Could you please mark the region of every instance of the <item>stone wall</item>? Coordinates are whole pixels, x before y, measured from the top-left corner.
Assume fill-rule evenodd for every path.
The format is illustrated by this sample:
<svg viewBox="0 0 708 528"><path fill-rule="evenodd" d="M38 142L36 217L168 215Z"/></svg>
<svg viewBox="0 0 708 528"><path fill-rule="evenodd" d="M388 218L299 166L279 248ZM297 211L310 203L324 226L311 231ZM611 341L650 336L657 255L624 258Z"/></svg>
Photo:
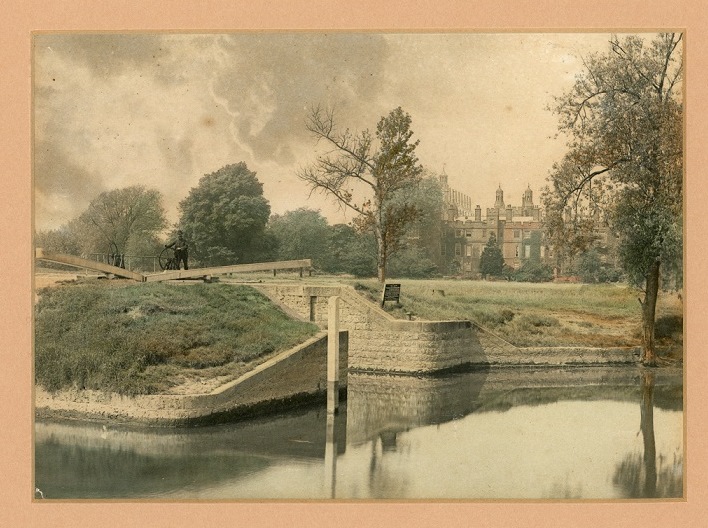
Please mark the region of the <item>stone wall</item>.
<svg viewBox="0 0 708 528"><path fill-rule="evenodd" d="M326 401L327 379L327 335L323 332L300 345L263 363L245 375L206 394L176 395L152 395L131 397L86 390L76 391L64 391L53 395L38 388L35 392L35 411L38 416L90 417L115 421L142 422L157 425L188 425L220 421L241 416L258 414L275 408L279 410L310 401ZM347 382L348 358L348 337L346 332L340 332L340 389L345 389Z"/></svg>
<svg viewBox="0 0 708 528"><path fill-rule="evenodd" d="M469 321L411 321L397 320L373 303L362 298L350 286L259 285L258 289L284 308L291 314L327 327L329 298L337 295L340 299L340 329L349 331L349 368L355 371L392 372L412 374L436 372L471 364L486 364L487 362L473 326Z"/></svg>
<svg viewBox="0 0 708 528"><path fill-rule="evenodd" d="M305 320L311 320L326 329L329 297L340 296L340 329L349 331L349 367L353 371L417 374L436 372L468 366L512 366L533 365L556 366L623 364L637 363L638 350L634 347L608 349L584 347L549 347L519 348L468 321L410 321L395 319L376 304L362 297L351 287L342 285L320 286L289 284L268 284L257 287L290 314Z"/></svg>

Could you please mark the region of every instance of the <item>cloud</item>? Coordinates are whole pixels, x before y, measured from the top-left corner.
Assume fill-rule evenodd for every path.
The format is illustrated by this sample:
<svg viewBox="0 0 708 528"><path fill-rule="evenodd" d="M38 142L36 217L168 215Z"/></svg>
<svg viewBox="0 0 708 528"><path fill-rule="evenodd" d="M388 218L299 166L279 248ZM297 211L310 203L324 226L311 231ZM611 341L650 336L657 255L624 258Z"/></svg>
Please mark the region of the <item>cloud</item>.
<svg viewBox="0 0 708 528"><path fill-rule="evenodd" d="M173 60L162 35L134 33L127 34L77 33L63 33L61 34L40 34L35 37L35 47L40 50L50 49L55 54L71 58L76 65L86 67L95 78L105 79L141 70L147 74L166 81L171 78L160 71Z"/></svg>
<svg viewBox="0 0 708 528"><path fill-rule="evenodd" d="M168 210L173 210L202 174L211 172L230 162L245 161L252 167L277 165L292 170L312 143L303 125L309 106L317 104L336 105L346 123L362 123L362 100L374 112L375 102L384 82L387 42L381 35L349 34L238 33L221 35L133 34L45 34L35 36L35 135L47 157L62 157L65 165L80 168L93 179L92 185L72 186L73 191L85 190L74 211L65 211L64 215L81 213L84 193L142 183L164 191ZM50 197L59 185L57 172L48 168L48 164L37 164L35 184L38 195ZM37 217L45 216L45 210L38 202Z"/></svg>
<svg viewBox="0 0 708 528"><path fill-rule="evenodd" d="M339 125L354 130L373 129L380 118L398 105L411 114L421 162L436 172L445 166L452 185L486 205L500 182L509 182L508 194L521 194L529 182L537 191L559 148L548 140L557 125L544 105L567 88L581 65L578 54L607 43L607 35L430 33L421 34L248 32L223 34L147 34L81 33L41 34L35 36L34 98L37 162L35 166L36 216L38 225L57 225L81 213L92 194L139 183L162 191L170 221L177 221L178 205L201 176L242 160L258 174L275 213L304 206L332 211L332 202L310 195L294 175L298 167L314 159L316 144L303 125L311 105L335 106Z"/></svg>
<svg viewBox="0 0 708 528"><path fill-rule="evenodd" d="M296 162L294 147L308 139L304 127L304 123L308 108L316 104L336 105L345 116L352 116L361 101L374 102L382 90L387 46L385 39L380 35L298 34L276 33L227 35L218 40L221 56L230 58L213 78L213 94L234 118L236 140L245 143L251 148L256 159L288 164Z"/></svg>
<svg viewBox="0 0 708 528"><path fill-rule="evenodd" d="M35 207L44 213L38 218L36 226L38 230L50 229L66 223L76 216L76 212L85 209L94 197L106 190L98 174L90 172L67 157L63 151L55 148L50 148L46 142L40 141L35 146L34 154L35 174Z"/></svg>

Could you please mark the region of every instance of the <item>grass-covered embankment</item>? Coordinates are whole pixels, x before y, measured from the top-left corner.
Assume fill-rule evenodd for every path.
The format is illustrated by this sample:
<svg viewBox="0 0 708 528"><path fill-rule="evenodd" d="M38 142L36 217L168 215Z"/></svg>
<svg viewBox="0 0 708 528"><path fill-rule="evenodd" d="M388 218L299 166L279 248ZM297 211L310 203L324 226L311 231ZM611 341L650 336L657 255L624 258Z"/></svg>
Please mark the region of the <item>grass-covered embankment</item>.
<svg viewBox="0 0 708 528"><path fill-rule="evenodd" d="M71 388L92 389L131 395L160 393L188 379L222 376L236 377L277 353L304 341L318 331L315 325L292 320L260 293L250 287L219 284L138 284L119 281L94 281L42 288L36 308L35 327L35 382L49 391Z"/></svg>
<svg viewBox="0 0 708 528"><path fill-rule="evenodd" d="M641 342L641 312L636 289L620 284L569 284L450 280L389 280L401 284L401 303L398 307L391 303L386 303L386 310L396 317L407 318L407 312L422 320L453 320L468 319L519 347L612 347L639 346ZM683 315L681 302L676 294L661 293L658 306L656 333L659 346L675 355L679 354L682 346L682 331ZM374 280L354 282L354 286L374 300L380 299L381 286Z"/></svg>

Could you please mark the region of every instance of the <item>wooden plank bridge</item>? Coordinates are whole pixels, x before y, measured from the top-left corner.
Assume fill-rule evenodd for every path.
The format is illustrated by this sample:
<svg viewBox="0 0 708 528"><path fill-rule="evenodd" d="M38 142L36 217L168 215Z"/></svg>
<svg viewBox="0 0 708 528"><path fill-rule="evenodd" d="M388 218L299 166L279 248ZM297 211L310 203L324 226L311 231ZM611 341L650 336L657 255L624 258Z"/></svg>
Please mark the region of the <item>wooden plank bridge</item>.
<svg viewBox="0 0 708 528"><path fill-rule="evenodd" d="M272 271L275 275L277 271L286 270L299 270L301 278L306 270L310 273L312 266L311 259L269 262L189 269L190 270L167 270L157 273L144 274L119 267L72 255L47 251L37 247L35 254L37 260L47 261L100 272L141 282L154 282L172 280L201 278L207 280L214 276L235 273L245 273L263 271Z"/></svg>

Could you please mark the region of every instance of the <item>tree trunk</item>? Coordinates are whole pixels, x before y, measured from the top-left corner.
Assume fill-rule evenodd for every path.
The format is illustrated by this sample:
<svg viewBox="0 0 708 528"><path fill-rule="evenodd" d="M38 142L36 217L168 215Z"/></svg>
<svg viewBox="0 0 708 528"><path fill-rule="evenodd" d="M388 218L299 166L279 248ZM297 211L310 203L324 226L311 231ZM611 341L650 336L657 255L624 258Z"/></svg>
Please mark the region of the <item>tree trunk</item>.
<svg viewBox="0 0 708 528"><path fill-rule="evenodd" d="M642 391L641 402L641 428L644 446L644 452L643 456L645 477L642 497L646 498L656 498L657 478L656 455L656 446L654 430L653 413L653 399L654 377L654 373L645 371L642 373L641 384Z"/></svg>
<svg viewBox="0 0 708 528"><path fill-rule="evenodd" d="M642 303L642 318L643 332L642 355L642 363L648 366L656 366L656 357L654 337L655 337L655 323L656 307L658 296L660 269L660 262L657 258L651 265L646 278L646 292L644 301Z"/></svg>
<svg viewBox="0 0 708 528"><path fill-rule="evenodd" d="M385 246L383 242L379 242L378 247L377 269L378 281L383 284L386 279L386 250Z"/></svg>
<svg viewBox="0 0 708 528"><path fill-rule="evenodd" d="M377 245L377 274L378 280L382 285L385 281L386 277L386 268L387 252L386 241L384 237L384 230L378 225L374 227L374 232Z"/></svg>

